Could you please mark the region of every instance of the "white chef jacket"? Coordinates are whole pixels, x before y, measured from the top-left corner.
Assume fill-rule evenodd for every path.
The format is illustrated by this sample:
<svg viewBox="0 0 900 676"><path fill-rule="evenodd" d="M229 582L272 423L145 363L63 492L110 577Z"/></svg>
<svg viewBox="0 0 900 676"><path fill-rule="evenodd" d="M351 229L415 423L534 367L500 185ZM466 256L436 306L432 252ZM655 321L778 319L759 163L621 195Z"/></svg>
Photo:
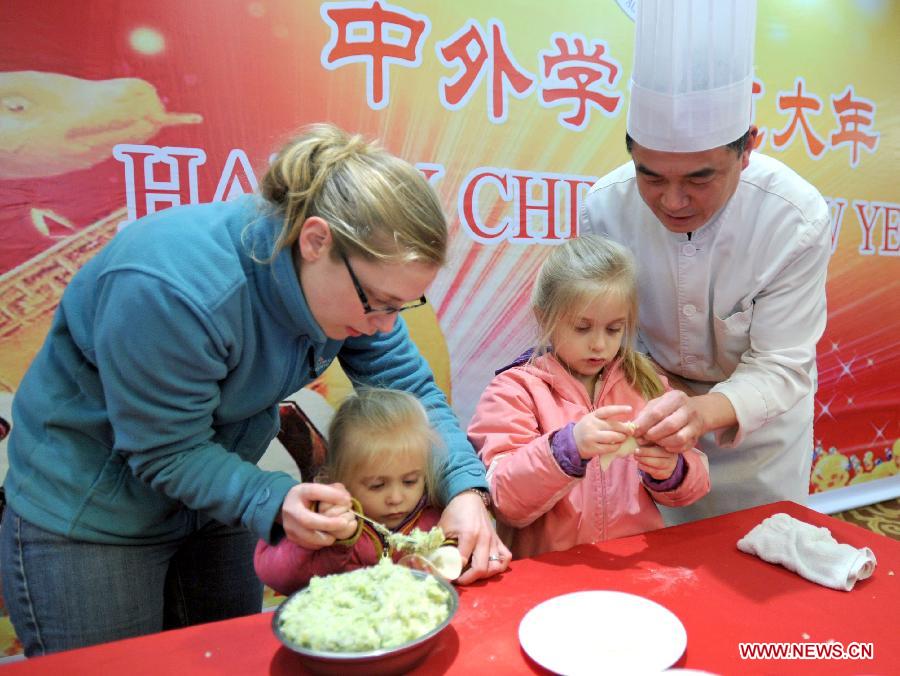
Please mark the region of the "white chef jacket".
<svg viewBox="0 0 900 676"><path fill-rule="evenodd" d="M783 499L806 503L813 450L813 399L817 385L816 345L826 325L825 281L830 252L830 220L827 204L816 189L781 162L754 152L732 198L710 221L688 236L667 231L639 196L633 162L629 162L597 181L586 197L580 213L580 232L604 235L629 247L637 261L640 296L638 345L666 370L683 378L695 393L718 392L728 397L737 414L738 426L702 436L697 445L709 456L712 492L691 506L665 511L667 523L690 521Z"/></svg>

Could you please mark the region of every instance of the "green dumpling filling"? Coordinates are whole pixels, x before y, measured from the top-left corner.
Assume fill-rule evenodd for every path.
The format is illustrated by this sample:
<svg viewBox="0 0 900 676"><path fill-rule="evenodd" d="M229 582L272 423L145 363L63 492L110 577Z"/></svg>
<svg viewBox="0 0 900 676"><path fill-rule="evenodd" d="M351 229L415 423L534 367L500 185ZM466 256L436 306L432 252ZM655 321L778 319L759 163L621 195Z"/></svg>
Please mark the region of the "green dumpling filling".
<svg viewBox="0 0 900 676"><path fill-rule="evenodd" d="M429 632L446 619L449 613L449 592L432 576L419 577L407 568L394 564L389 558L382 558L377 565L345 573L313 578L305 591L287 600L280 616L280 627L284 636L297 645L320 652L361 652L398 646L413 640Z"/></svg>
<svg viewBox="0 0 900 676"><path fill-rule="evenodd" d="M386 538L389 549L412 554L417 554L426 558L439 548L445 541L444 533L440 527L435 526L428 531L423 531L417 528L413 529L409 534L397 533L392 533Z"/></svg>

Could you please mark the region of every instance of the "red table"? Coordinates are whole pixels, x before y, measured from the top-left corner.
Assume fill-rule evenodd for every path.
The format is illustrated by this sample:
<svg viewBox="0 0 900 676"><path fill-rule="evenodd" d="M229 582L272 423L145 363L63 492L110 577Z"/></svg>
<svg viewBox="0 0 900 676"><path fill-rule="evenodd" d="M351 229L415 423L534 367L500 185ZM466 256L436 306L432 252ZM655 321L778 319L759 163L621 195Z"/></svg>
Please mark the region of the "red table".
<svg viewBox="0 0 900 676"><path fill-rule="evenodd" d="M501 577L460 588L460 609L427 662L414 673L499 674L546 673L519 648L517 627L524 614L537 603L560 594L589 589L619 590L639 594L666 606L680 618L687 630L688 647L676 666L724 674L749 673L900 674L897 609L900 605L900 543L790 502L781 502L711 519L516 562ZM10 664L2 669L3 676L18 674L303 674L291 653L280 646L271 632L271 612L253 616L100 645ZM874 575L848 592L827 589L736 549L735 542L766 516L783 511L805 521L828 527L839 542L872 548L879 562ZM738 642L823 643L829 640L873 644L874 660L740 660Z"/></svg>

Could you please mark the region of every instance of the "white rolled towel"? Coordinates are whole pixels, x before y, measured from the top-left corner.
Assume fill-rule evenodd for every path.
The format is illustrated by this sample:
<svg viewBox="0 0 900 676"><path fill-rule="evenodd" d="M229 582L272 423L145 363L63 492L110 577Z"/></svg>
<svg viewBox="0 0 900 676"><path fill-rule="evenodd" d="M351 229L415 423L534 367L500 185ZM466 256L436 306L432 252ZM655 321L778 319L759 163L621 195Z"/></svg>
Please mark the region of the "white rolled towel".
<svg viewBox="0 0 900 676"><path fill-rule="evenodd" d="M866 579L873 574L876 564L874 553L868 547L858 548L837 542L827 528L813 525L796 519L785 513L777 513L765 519L736 543L741 551L758 556L768 562L779 564L809 580L834 589L850 591L858 580Z"/></svg>

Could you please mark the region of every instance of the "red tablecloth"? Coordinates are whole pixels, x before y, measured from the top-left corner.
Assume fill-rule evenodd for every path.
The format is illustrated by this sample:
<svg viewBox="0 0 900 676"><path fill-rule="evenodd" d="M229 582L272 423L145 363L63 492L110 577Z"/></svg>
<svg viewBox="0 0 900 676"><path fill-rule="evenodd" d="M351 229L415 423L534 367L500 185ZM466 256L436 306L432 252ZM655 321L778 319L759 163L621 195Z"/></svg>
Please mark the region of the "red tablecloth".
<svg viewBox="0 0 900 676"><path fill-rule="evenodd" d="M688 647L676 666L720 673L900 674L897 610L900 605L900 543L786 501L727 515L632 537L514 562L503 576L460 589L460 608L449 630L416 673L493 674L546 673L526 656L519 646L517 630L522 616L539 602L568 592L597 589L618 590L639 594L666 606L680 618L687 631ZM93 674L303 674L291 653L280 646L270 631L271 612L253 616L136 638L9 664L2 673ZM805 521L828 527L839 542L872 548L879 562L875 574L848 592L827 589L736 549L735 542L766 516L783 511ZM873 644L874 660L742 660L737 652L739 642L820 643L831 641Z"/></svg>

